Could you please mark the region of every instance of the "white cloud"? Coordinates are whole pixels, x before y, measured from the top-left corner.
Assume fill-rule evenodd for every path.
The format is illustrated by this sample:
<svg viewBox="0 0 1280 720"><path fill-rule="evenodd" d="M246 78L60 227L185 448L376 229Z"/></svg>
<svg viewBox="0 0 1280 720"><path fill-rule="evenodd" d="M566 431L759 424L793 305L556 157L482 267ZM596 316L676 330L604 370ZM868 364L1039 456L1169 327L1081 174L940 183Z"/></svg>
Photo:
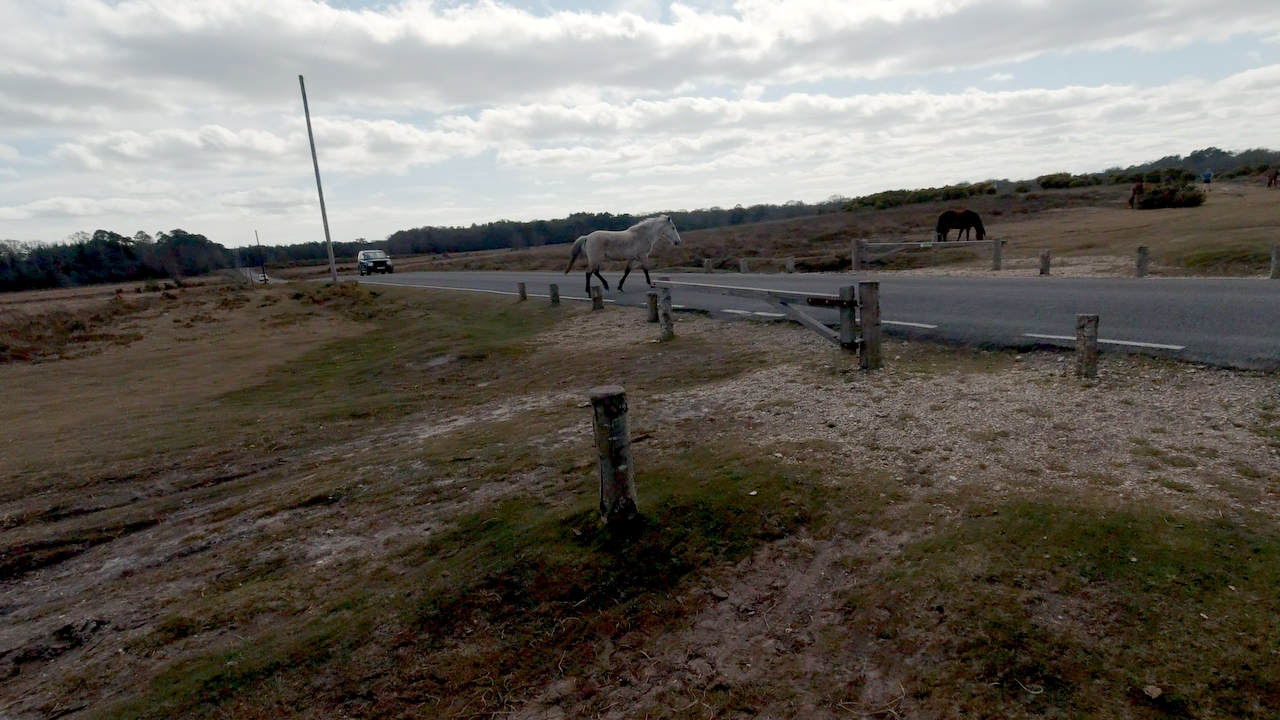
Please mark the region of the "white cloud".
<svg viewBox="0 0 1280 720"><path fill-rule="evenodd" d="M297 103L296 74L306 72L327 106L442 109L467 105L533 101L575 102L612 93L667 93L689 81L763 85L834 78L868 78L1011 62L1046 53L1124 47L1157 50L1239 34L1280 33L1280 16L1271 0L1236 0L1228 11L1216 0L1042 3L1019 0L740 0L733 11L710 11L674 3L666 22L631 13L558 12L541 16L488 0L459 5L407 0L382 11L341 11L312 0L48 0L38 3L8 3L0 8L0 22L23 29L0 47L0 90L8 108L0 123L104 123L107 112L187 112L199 108L263 105L289 109Z"/></svg>
<svg viewBox="0 0 1280 720"><path fill-rule="evenodd" d="M259 187L254 189L223 193L217 196L217 201L225 206L277 213L292 211L304 207L318 206L316 193L294 188L282 187Z"/></svg>
<svg viewBox="0 0 1280 720"><path fill-rule="evenodd" d="M1015 75L1008 73L995 73L986 78L990 81L997 82L1007 82L1014 79Z"/></svg>
<svg viewBox="0 0 1280 720"><path fill-rule="evenodd" d="M134 198L115 198L99 199L84 197L53 197L17 206L0 207L0 220L25 220L35 218L72 218L120 215L174 210L179 206L174 200L145 200Z"/></svg>

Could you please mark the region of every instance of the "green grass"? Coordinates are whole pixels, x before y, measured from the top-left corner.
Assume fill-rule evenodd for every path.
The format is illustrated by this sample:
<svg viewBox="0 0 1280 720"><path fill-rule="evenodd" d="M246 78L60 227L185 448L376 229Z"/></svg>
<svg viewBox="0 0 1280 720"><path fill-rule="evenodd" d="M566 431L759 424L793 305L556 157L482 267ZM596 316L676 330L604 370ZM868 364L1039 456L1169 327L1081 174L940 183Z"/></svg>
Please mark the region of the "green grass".
<svg viewBox="0 0 1280 720"><path fill-rule="evenodd" d="M593 496L559 509L522 496L460 519L456 528L404 553L398 562L413 569L404 577L383 573L337 597L328 597L311 621L290 624L250 645L176 664L152 680L145 694L102 713L100 717L163 717L186 715L269 716L296 703L334 707L360 699L365 677L383 677L383 688L471 707L470 714L502 711L529 689L595 663L598 642L670 627L698 607L680 598L700 569L741 559L764 543L824 523L824 493L810 472L781 467L766 458L725 455L690 447L639 473L640 518L626 527L610 529L599 524ZM186 616L162 623L156 631L169 641L194 634L205 621ZM239 579L245 584L282 582L268 573ZM333 679L327 690L314 689L317 677Z"/></svg>
<svg viewBox="0 0 1280 720"><path fill-rule="evenodd" d="M956 529L916 543L894 564L848 598L849 623L881 639L875 655L911 677L917 703L929 710L964 716L1121 717L1183 716L1274 717L1280 712L1280 540L1270 520L1248 527L1238 522L1176 519L1136 509L1120 512L1029 503L999 508L998 513L968 518ZM1153 684L1164 692L1153 700L1141 690Z"/></svg>
<svg viewBox="0 0 1280 720"><path fill-rule="evenodd" d="M426 405L424 388L429 387L437 399L449 383L477 363L491 357L499 363L522 354L525 340L550 327L563 314L530 304L505 303L463 293L449 294L446 307L435 309L426 297L410 295L414 291L373 292L346 283L337 290L327 286L295 292L295 299L336 309L354 319L376 322L377 328L359 337L332 343L291 362L263 384L225 396L226 407L252 412L264 407L298 409L303 423L382 417L394 418ZM442 367L429 365L430 360L450 355L458 358Z"/></svg>
<svg viewBox="0 0 1280 720"><path fill-rule="evenodd" d="M1187 251L1169 251L1168 261L1196 274L1217 275L1248 275L1266 272L1270 262L1270 247L1264 242L1241 243L1237 242L1215 247L1191 249Z"/></svg>

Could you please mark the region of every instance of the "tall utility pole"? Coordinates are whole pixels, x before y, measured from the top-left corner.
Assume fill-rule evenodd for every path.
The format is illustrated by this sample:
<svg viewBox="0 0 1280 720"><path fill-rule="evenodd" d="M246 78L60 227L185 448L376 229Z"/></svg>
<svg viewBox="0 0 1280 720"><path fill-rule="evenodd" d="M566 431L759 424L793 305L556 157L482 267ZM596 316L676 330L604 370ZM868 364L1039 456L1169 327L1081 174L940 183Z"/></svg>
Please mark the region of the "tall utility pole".
<svg viewBox="0 0 1280 720"><path fill-rule="evenodd" d="M305 89L304 77L299 74L299 79L312 157L316 180L328 255L331 282L336 286L338 282L336 267L321 183L320 174Z"/></svg>
<svg viewBox="0 0 1280 720"><path fill-rule="evenodd" d="M259 253L260 265L263 284L267 283L267 276L265 270L265 257L261 249L260 240L258 236L258 231L255 230L255 239Z"/></svg>

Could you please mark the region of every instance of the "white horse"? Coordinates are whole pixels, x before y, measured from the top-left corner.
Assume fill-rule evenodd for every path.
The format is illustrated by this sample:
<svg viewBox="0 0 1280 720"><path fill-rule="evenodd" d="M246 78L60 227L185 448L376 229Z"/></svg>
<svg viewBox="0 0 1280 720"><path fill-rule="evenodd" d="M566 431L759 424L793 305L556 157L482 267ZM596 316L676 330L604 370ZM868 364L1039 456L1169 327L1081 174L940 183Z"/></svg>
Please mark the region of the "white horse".
<svg viewBox="0 0 1280 720"><path fill-rule="evenodd" d="M570 261L565 273L569 272L577 258L585 251L587 257L586 290L590 295L590 280L593 273L599 278L605 290L609 289L608 283L599 272L604 260L626 260L627 264L622 278L618 284L618 290L622 292L624 283L632 268L632 263L638 261L644 272L647 284L654 287L649 275L649 255L657 241L663 237L669 238L673 245L680 245L680 237L673 223L667 215L660 215L642 221L623 231L596 230L574 241Z"/></svg>

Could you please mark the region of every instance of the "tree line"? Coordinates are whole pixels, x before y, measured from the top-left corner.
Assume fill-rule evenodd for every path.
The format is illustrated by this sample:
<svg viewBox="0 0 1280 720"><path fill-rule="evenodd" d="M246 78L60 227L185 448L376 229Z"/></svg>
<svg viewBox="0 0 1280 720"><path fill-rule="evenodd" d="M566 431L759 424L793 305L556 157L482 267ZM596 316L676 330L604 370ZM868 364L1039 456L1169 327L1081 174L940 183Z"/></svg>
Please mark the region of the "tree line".
<svg viewBox="0 0 1280 720"><path fill-rule="evenodd" d="M208 240L205 236L176 229L152 236L142 231L128 237L105 229L91 234L82 232L72 235L66 242L57 244L24 244L0 240L0 291L13 291L201 275L215 269L229 267L235 263L232 253L221 245Z"/></svg>

